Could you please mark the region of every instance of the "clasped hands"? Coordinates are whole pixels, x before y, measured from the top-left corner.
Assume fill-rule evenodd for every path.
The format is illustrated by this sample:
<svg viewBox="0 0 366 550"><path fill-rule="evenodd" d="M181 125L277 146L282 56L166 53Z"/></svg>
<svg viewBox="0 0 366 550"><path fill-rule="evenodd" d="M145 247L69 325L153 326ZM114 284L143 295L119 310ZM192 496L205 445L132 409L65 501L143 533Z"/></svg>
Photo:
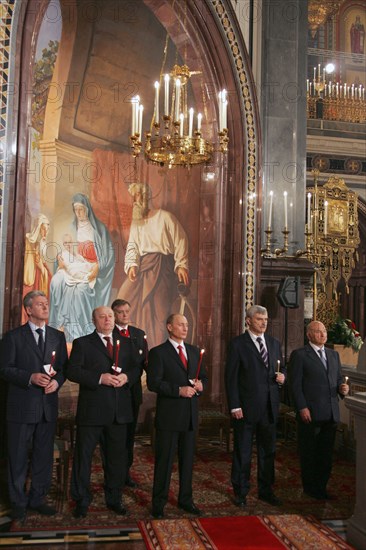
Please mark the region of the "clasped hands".
<svg viewBox="0 0 366 550"><path fill-rule="evenodd" d="M180 397L191 398L199 393L203 391L203 385L201 381L202 380L191 380L192 386L183 386L179 388L179 395Z"/></svg>
<svg viewBox="0 0 366 550"><path fill-rule="evenodd" d="M30 381L32 385L43 387L44 389L45 394L53 393L54 392L58 389L59 385L57 381L48 375L44 373L33 373L31 376Z"/></svg>
<svg viewBox="0 0 366 550"><path fill-rule="evenodd" d="M121 373L118 375L113 374L109 373L104 373L101 375L100 382L103 386L104 385L115 387L121 387L125 385L128 381L128 377L125 373Z"/></svg>

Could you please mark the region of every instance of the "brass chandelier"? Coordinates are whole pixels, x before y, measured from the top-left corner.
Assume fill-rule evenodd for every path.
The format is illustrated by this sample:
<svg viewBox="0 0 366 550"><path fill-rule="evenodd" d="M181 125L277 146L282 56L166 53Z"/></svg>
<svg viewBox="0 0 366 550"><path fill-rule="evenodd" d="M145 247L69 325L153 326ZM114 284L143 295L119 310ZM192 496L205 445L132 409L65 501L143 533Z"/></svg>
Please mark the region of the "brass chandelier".
<svg viewBox="0 0 366 550"><path fill-rule="evenodd" d="M193 73L186 64L180 65L175 64L171 72L165 74L161 73L159 81L155 81L155 97L153 118L149 129L145 134L145 145L142 141L142 134L143 106L138 95L132 98L132 129L130 139L133 157L138 158L143 148L146 161L169 167L178 166L189 167L210 161L215 149L213 143L202 136L202 119L203 115L199 112L195 115L193 108L188 106L188 83ZM228 102L226 90L222 90L218 95L219 109L219 149L222 153L226 153L228 148L227 109ZM160 99L163 94L159 93L164 86L164 94L163 109L161 109Z"/></svg>

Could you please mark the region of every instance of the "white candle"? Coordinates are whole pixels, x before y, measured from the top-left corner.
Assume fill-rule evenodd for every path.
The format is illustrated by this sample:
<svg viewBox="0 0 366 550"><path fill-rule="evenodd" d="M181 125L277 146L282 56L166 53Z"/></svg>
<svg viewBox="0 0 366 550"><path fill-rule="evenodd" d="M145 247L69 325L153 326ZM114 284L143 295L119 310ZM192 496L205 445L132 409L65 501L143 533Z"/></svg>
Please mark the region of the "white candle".
<svg viewBox="0 0 366 550"><path fill-rule="evenodd" d="M307 79L307 93L309 93L309 79Z"/></svg>
<svg viewBox="0 0 366 550"><path fill-rule="evenodd" d="M285 229L287 229L288 225L288 220L287 203L287 195L288 195L287 191L284 191L283 195L284 197L284 209L285 225Z"/></svg>
<svg viewBox="0 0 366 550"><path fill-rule="evenodd" d="M154 85L155 87L155 123L159 124L159 90L160 86L158 81L156 81Z"/></svg>
<svg viewBox="0 0 366 550"><path fill-rule="evenodd" d="M183 137L184 123L184 115L182 112L179 117L180 123L180 137Z"/></svg>
<svg viewBox="0 0 366 550"><path fill-rule="evenodd" d="M339 93L339 84L337 81L336 86L336 95L338 99Z"/></svg>
<svg viewBox="0 0 366 550"><path fill-rule="evenodd" d="M197 118L197 131L200 132L201 130L202 114L200 113L198 113Z"/></svg>
<svg viewBox="0 0 366 550"><path fill-rule="evenodd" d="M269 204L268 222L268 229L271 230L272 218L273 199L273 191L270 191L269 194L270 199Z"/></svg>
<svg viewBox="0 0 366 550"><path fill-rule="evenodd" d="M142 134L142 128L143 112L144 108L143 105L139 105L139 111L138 113L139 117L138 128L138 132L141 138Z"/></svg>
<svg viewBox="0 0 366 550"><path fill-rule="evenodd" d="M191 108L189 110L189 134L188 132L189 138L192 138L193 128L193 120L194 110L195 109Z"/></svg>
<svg viewBox="0 0 366 550"><path fill-rule="evenodd" d="M320 82L320 69L321 65L319 63L318 66L318 76Z"/></svg>
<svg viewBox="0 0 366 550"><path fill-rule="evenodd" d="M308 231L310 231L311 217L311 194L310 191L307 195L307 219Z"/></svg>
<svg viewBox="0 0 366 550"><path fill-rule="evenodd" d="M136 95L138 96L135 96L135 132L136 134L139 133L139 110L140 100L140 96Z"/></svg>
<svg viewBox="0 0 366 550"><path fill-rule="evenodd" d="M221 131L226 128L227 124L226 125L227 111L227 93L226 89L223 89L221 93L222 105L222 126L220 129Z"/></svg>
<svg viewBox="0 0 366 550"><path fill-rule="evenodd" d="M220 91L218 95L219 116L219 132L223 131L222 130L222 110L223 106L222 103L222 91Z"/></svg>
<svg viewBox="0 0 366 550"><path fill-rule="evenodd" d="M169 86L170 78L169 74L165 74L164 77L165 88L164 107L164 114L165 116L169 116Z"/></svg>
<svg viewBox="0 0 366 550"><path fill-rule="evenodd" d="M316 67L314 67L314 81L316 78Z"/></svg>
<svg viewBox="0 0 366 550"><path fill-rule="evenodd" d="M328 217L328 201L325 201L324 206L324 235L327 235L327 231Z"/></svg>
<svg viewBox="0 0 366 550"><path fill-rule="evenodd" d="M135 109L134 98L132 98L131 102L132 112L131 129L131 135L132 137L135 133Z"/></svg>
<svg viewBox="0 0 366 550"><path fill-rule="evenodd" d="M180 105L181 84L181 83L180 79L176 79L175 84L175 121L179 121Z"/></svg>
<svg viewBox="0 0 366 550"><path fill-rule="evenodd" d="M139 96L134 96L131 101L132 105L132 136L136 134L138 131L138 113L137 113L139 102Z"/></svg>

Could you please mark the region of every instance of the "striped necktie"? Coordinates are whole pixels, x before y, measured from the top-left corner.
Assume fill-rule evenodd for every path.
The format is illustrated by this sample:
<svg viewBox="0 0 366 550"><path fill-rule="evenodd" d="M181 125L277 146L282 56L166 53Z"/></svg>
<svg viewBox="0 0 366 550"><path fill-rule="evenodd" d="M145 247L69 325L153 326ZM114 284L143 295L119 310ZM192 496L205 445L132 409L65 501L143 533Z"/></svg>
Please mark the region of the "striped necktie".
<svg viewBox="0 0 366 550"><path fill-rule="evenodd" d="M256 339L259 345L260 349L260 353L262 358L264 362L266 367L268 368L268 354L267 350L264 345L261 337L259 337Z"/></svg>
<svg viewBox="0 0 366 550"><path fill-rule="evenodd" d="M181 360L186 370L188 365L186 357L183 351L183 347L180 345L178 345L178 353Z"/></svg>
<svg viewBox="0 0 366 550"><path fill-rule="evenodd" d="M318 353L323 364L326 370L327 370L327 362L324 349L322 348L320 349L318 349Z"/></svg>

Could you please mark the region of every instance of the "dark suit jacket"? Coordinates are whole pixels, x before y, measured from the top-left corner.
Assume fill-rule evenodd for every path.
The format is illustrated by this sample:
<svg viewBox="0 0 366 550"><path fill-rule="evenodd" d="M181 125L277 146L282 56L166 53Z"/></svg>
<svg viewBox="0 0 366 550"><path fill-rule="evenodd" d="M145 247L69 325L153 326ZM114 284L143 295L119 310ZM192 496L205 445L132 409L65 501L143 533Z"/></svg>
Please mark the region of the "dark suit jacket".
<svg viewBox="0 0 366 550"><path fill-rule="evenodd" d="M147 383L149 390L157 394L155 425L157 429L173 431L186 431L190 429L196 429L198 425L198 395L191 398L179 397L179 387L190 385L189 379L195 379L197 371L199 358L199 348L185 343L188 357L188 369L185 368L172 344L168 340L164 343L151 349L149 353L147 372ZM204 388L208 380L205 369L202 363L198 378L202 381Z"/></svg>
<svg viewBox="0 0 366 550"><path fill-rule="evenodd" d="M125 350L126 354L128 353L132 354L136 362L139 366L140 371L140 375L135 383L131 386L130 386L132 398L135 404L139 406L142 402L142 392L141 377L143 373L143 369L146 368L148 351L147 342L144 331L129 324L128 329L130 334L129 338L121 336L117 327L115 325L113 333L114 338L120 340L120 344Z"/></svg>
<svg viewBox="0 0 366 550"><path fill-rule="evenodd" d="M339 421L338 387L342 382L340 358L337 352L326 348L326 352L328 367L327 372L319 356L316 352L309 344L300 349L296 350L291 354L289 368L289 381L291 394L297 411L308 407L313 421L323 421L330 420L332 417L335 422Z"/></svg>
<svg viewBox="0 0 366 550"><path fill-rule="evenodd" d="M124 373L128 375L129 382L120 388L99 384L100 377L104 373L110 372L113 361L109 356L106 348L96 331L90 334L74 340L67 368L67 378L80 385L76 419L77 424L98 426L111 424L115 421L119 423L128 423L133 421L132 411L130 385L135 383L139 375L139 368L133 358L125 353L122 345L120 348L118 364Z"/></svg>
<svg viewBox="0 0 366 550"><path fill-rule="evenodd" d="M8 382L7 409L7 420L12 422L25 423L36 423L41 421L43 414L47 421L53 422L57 420L58 412L58 391L46 395L43 388L29 383L31 375L35 373L44 372L43 365L51 362L52 351L56 351L54 369L58 372L55 376L60 388L65 381L64 370L67 359L66 341L63 333L46 325L44 356L42 356L30 327L27 323L5 334L2 344L2 357L0 371L0 376Z"/></svg>
<svg viewBox="0 0 366 550"><path fill-rule="evenodd" d="M245 332L232 340L229 346L225 374L225 379L229 410L241 408L244 415L244 420L251 422L258 422L264 414L269 400L274 420L276 420L278 415L280 399L279 387L275 380L278 360L282 362L282 355L279 341L265 334L265 340L268 352L269 368L266 367L260 354L249 334ZM281 372L285 373L285 369L281 366Z"/></svg>

